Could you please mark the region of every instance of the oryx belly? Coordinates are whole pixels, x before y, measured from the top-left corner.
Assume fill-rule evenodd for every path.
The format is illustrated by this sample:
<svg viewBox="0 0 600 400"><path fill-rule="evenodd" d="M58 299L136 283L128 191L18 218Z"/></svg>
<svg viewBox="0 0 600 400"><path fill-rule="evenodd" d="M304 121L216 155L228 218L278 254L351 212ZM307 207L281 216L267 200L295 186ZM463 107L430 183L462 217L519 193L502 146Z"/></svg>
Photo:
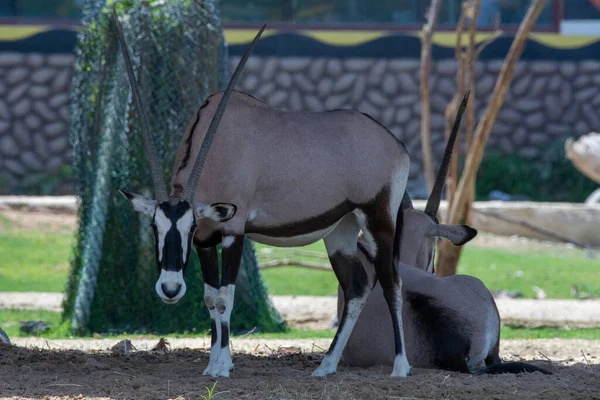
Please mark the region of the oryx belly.
<svg viewBox="0 0 600 400"><path fill-rule="evenodd" d="M322 239L326 236L338 225L339 221L334 224L324 229L316 230L312 232L289 237L281 237L269 236L257 233L247 234L249 238L259 243L272 246L281 247L290 247L303 246L314 243Z"/></svg>

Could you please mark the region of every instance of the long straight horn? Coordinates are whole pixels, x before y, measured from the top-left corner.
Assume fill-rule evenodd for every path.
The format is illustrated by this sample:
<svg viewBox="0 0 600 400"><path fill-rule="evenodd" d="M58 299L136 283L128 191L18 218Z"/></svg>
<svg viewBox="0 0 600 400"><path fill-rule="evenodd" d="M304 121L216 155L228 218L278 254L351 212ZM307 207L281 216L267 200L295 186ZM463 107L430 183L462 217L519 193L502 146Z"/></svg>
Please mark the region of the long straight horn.
<svg viewBox="0 0 600 400"><path fill-rule="evenodd" d="M447 175L450 161L462 117L465 111L470 91L467 91L462 101L456 116L452 130L446 146L442 162L438 171L435 182L425 208L425 213L432 217L436 217L440 203L443 189Z"/></svg>
<svg viewBox="0 0 600 400"><path fill-rule="evenodd" d="M199 151L192 170L189 176L183 197L190 202L193 202L197 185L209 150L230 97L237 80L246 62L253 50L265 28L267 24L264 24L257 34L244 55L238 64L219 103L208 129Z"/></svg>
<svg viewBox="0 0 600 400"><path fill-rule="evenodd" d="M142 103L141 97L131 62L130 57L123 33L122 27L114 8L112 11L112 17L116 30L118 39L121 45L125 65L132 91L134 102L140 118L145 152L150 168L154 184L156 200L160 202L168 200L168 196L163 174L156 148L150 133L148 118Z"/></svg>

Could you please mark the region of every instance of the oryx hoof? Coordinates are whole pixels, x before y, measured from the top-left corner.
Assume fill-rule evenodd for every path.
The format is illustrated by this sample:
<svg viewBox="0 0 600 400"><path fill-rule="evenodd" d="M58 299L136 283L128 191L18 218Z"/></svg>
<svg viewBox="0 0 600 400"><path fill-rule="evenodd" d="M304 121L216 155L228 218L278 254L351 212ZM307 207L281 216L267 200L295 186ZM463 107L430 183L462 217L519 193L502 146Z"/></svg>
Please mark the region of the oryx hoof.
<svg viewBox="0 0 600 400"><path fill-rule="evenodd" d="M323 377L337 373L335 369L328 369L320 366L316 369L315 369L311 375L311 376L316 377Z"/></svg>
<svg viewBox="0 0 600 400"><path fill-rule="evenodd" d="M406 356L397 355L394 361L394 365L393 370L390 376L393 377L405 377L411 374L412 369L408 362Z"/></svg>

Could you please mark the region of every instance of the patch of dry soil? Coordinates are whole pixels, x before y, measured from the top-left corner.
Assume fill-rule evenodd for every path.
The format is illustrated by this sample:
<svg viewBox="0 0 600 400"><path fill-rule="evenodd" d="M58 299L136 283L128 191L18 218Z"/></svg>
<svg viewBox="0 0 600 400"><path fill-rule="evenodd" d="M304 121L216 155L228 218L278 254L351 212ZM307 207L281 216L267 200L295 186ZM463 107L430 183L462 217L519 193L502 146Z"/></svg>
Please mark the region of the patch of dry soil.
<svg viewBox="0 0 600 400"><path fill-rule="evenodd" d="M553 376L539 373L476 376L438 370L414 369L412 375L403 379L388 377L392 367L352 368L341 364L336 375L325 378L316 378L309 376L322 359L322 353L313 353L306 347L310 341L303 341L300 353L295 347L278 350L277 342L269 344L272 351L253 351L252 347L256 341L236 340L232 378L218 379L215 399L397 399L405 398L438 399L600 399L600 365L593 354L600 354L600 342L579 340L514 340L504 342L502 352L506 360L524 359L553 371ZM213 379L201 375L208 361L208 351L174 346L168 352L135 351L128 354L114 354L107 351L55 350L0 346L0 397L16 399L96 399L101 398L122 399L179 399L200 398L214 383ZM545 360L538 354L540 350L553 361Z"/></svg>

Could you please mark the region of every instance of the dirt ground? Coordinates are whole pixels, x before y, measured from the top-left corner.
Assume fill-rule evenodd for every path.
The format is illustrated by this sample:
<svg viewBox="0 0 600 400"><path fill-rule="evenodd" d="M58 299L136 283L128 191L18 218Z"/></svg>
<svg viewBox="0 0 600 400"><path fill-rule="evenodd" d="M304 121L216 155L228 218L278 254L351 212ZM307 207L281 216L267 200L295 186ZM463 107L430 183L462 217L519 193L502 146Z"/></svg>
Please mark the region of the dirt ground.
<svg viewBox="0 0 600 400"><path fill-rule="evenodd" d="M600 399L600 362L595 354L600 355L600 343L581 340L515 340L503 342L502 351L505 360L526 360L552 371L554 375L544 375L540 373L492 375L477 376L437 370L414 369L412 375L406 378L390 378L391 367L351 368L341 364L336 375L325 378L314 378L309 375L322 359L322 351L312 346L315 352L311 352L310 341L303 341L301 346L279 347L277 341L240 340L233 344L236 351L233 357L235 365L231 378L218 379L214 392L213 399L508 399ZM166 352L139 350L126 354L120 354L96 350L59 350L16 346L0 346L0 398L21 399L199 399L207 395L206 387L212 387L214 380L201 375L208 361L208 353L200 342L201 348L174 346Z"/></svg>

